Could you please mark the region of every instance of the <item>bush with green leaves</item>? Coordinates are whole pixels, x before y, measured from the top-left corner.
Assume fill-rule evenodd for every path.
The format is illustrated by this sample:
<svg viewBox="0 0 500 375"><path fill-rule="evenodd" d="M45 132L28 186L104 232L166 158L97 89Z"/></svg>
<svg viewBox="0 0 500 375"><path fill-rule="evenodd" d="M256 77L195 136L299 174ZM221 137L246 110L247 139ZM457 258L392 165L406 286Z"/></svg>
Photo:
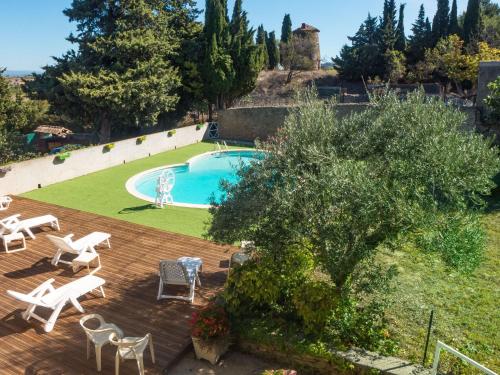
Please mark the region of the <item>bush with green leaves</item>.
<svg viewBox="0 0 500 375"><path fill-rule="evenodd" d="M455 213L451 215L443 215L436 220L431 230L425 230L417 236L417 244L427 251L440 253L444 261L447 265L464 273L470 273L480 264L486 245L486 235L485 231L482 227L477 215L470 214L466 215Z"/></svg>
<svg viewBox="0 0 500 375"><path fill-rule="evenodd" d="M312 272L313 268L312 254L304 247L297 246L289 249L275 257L263 256L257 259L249 261L242 266L231 270L223 295L229 312L235 317L251 316L256 312L272 312L281 313L293 310L292 296L296 288L307 280L307 276Z"/></svg>
<svg viewBox="0 0 500 375"><path fill-rule="evenodd" d="M490 91L490 93L484 101L490 111L488 115L489 119L493 122L500 122L500 76L495 79L495 80L488 84L488 88Z"/></svg>
<svg viewBox="0 0 500 375"><path fill-rule="evenodd" d="M492 178L500 168L498 150L492 146L492 142L478 134L462 131L464 116L458 109L445 105L441 100L428 98L420 91L408 95L404 101L391 92L374 99L367 111L338 119L334 104L318 100L314 92L304 92L299 99L299 105L293 109L278 134L260 146L267 151L265 159L240 171L241 178L238 184L224 184L226 200L210 209L213 219L207 235L220 242L233 243L243 238L255 241L259 253L272 258L295 244L307 242L320 269L328 275L339 290L350 284L360 264L373 258L380 246L402 235L425 226L428 217L444 212L451 214L480 209L494 185ZM454 258L456 254L442 254Z"/></svg>

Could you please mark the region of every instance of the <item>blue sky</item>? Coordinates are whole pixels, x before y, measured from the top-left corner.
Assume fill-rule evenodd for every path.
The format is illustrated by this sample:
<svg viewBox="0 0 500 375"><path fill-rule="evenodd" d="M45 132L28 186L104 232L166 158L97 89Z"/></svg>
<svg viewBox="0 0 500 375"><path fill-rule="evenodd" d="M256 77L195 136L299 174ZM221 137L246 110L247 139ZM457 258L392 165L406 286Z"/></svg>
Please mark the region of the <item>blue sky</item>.
<svg viewBox="0 0 500 375"><path fill-rule="evenodd" d="M0 67L6 67L10 70L34 70L52 62L51 56L59 56L72 46L64 39L75 28L61 12L71 4L71 0L0 0ZM256 27L262 22L268 31L276 30L278 37L281 30L281 22L285 13L290 13L294 28L305 22L313 25L320 29L322 56L327 57L335 56L346 41L348 36L354 33L369 12L373 15L378 15L382 12L383 0L244 0L244 9L248 12L251 23ZM420 4L424 3L427 14L431 20L436 8L436 0L401 0L406 3L405 22L407 34L417 15ZM458 0L459 14L466 9L467 0ZM199 0L200 7L204 6L204 0ZM233 0L229 0L230 8L232 8Z"/></svg>

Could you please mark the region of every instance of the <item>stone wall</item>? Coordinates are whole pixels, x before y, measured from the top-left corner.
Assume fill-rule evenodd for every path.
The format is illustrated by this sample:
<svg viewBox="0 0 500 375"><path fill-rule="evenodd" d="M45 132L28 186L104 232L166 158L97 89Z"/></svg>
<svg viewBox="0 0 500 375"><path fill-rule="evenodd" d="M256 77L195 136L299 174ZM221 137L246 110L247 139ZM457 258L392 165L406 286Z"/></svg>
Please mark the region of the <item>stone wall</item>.
<svg viewBox="0 0 500 375"><path fill-rule="evenodd" d="M166 131L147 135L145 140L141 143L135 138L114 142L114 148L108 151L103 145L86 148L69 152L72 156L61 162L55 155L51 155L21 162L9 164L11 170L4 174L0 174L0 195L11 194L19 194L59 182L74 178L152 155L199 142L205 138L208 126L204 126L198 130L196 125L177 129L175 134L169 137Z"/></svg>
<svg viewBox="0 0 500 375"><path fill-rule="evenodd" d="M476 103L479 108L484 108L484 99L489 95L489 91L487 85L494 80L500 75L500 61L492 61L490 62L480 62L479 69L478 86Z"/></svg>
<svg viewBox="0 0 500 375"><path fill-rule="evenodd" d="M226 139L244 141L253 141L256 139L265 140L276 133L277 129L283 126L285 119L289 112L289 107L254 107L250 108L235 108L219 112L218 118L219 128L219 134L222 139ZM367 104L337 104L337 112L340 118L354 112L358 112L367 108Z"/></svg>
<svg viewBox="0 0 500 375"><path fill-rule="evenodd" d="M219 134L222 139L236 140L241 141L253 141L256 139L265 140L276 133L277 129L283 126L285 119L289 112L289 107L255 107L251 108L235 108L219 112ZM339 119L352 113L363 111L367 108L368 104L354 104L337 104L337 112ZM468 116L463 126L470 130L475 130L478 116L475 108L465 107L461 110Z"/></svg>

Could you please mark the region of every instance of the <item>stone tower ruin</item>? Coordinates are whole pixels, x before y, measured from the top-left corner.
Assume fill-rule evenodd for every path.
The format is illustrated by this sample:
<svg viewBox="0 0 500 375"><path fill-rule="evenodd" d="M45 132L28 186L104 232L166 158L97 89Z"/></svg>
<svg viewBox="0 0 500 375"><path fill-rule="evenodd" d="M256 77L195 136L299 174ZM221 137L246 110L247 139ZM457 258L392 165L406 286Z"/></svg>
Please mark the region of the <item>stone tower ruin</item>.
<svg viewBox="0 0 500 375"><path fill-rule="evenodd" d="M311 56L307 56L315 62L314 66L314 70L318 70L321 68L321 64L320 43L319 36L320 30L312 26L305 23L302 23L301 27L293 31L294 35L301 38L308 39L314 47L312 51Z"/></svg>

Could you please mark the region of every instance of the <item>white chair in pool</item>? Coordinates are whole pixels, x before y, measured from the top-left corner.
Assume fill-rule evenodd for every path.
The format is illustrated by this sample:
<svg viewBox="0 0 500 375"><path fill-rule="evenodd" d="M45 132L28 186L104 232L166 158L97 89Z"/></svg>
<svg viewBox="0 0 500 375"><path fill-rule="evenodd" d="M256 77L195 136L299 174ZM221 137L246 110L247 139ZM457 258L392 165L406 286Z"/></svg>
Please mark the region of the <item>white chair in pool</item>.
<svg viewBox="0 0 500 375"><path fill-rule="evenodd" d="M166 260L160 261L160 278L157 298L158 300L166 298L185 300L193 304L195 291L195 285L197 282L200 287L201 283L199 279L198 272L202 266L202 262L200 258L183 257L176 260ZM163 290L165 285L180 285L189 287L189 292L188 296L183 296L163 294Z"/></svg>
<svg viewBox="0 0 500 375"><path fill-rule="evenodd" d="M155 362L154 348L153 346L152 335L149 333L142 337L129 337L119 338L116 333L111 333L109 340L111 344L116 346L117 350L115 358L115 375L119 375L120 361L129 359L132 360L136 360L140 375L144 375L144 352L149 344L149 348L153 365Z"/></svg>
<svg viewBox="0 0 500 375"><path fill-rule="evenodd" d="M115 333L118 338L123 338L123 331L119 327L112 323L106 323L102 316L98 314L89 314L80 319L80 324L84 331L87 339L86 344L87 361L90 357L91 344L94 344L96 356L97 371L101 372L101 355L102 347L110 342L110 334ZM99 324L96 328L90 328L86 326L86 323L91 320L97 320Z"/></svg>
<svg viewBox="0 0 500 375"><path fill-rule="evenodd" d="M7 210L12 202L13 201L11 197L7 196L0 196L0 211L2 211Z"/></svg>
<svg viewBox="0 0 500 375"><path fill-rule="evenodd" d="M94 290L99 289L102 297L105 297L103 286L106 280L93 275L88 275L83 277L62 286L56 289L53 286L54 279L50 279L43 283L28 294L26 294L10 290L6 291L10 296L26 304L27 308L22 314L23 319L28 321L31 317L44 323L44 329L46 333L52 331L61 311L67 303L71 303L82 314L84 310L77 299L82 296ZM48 320L46 320L34 312L37 307L49 309L53 311Z"/></svg>

